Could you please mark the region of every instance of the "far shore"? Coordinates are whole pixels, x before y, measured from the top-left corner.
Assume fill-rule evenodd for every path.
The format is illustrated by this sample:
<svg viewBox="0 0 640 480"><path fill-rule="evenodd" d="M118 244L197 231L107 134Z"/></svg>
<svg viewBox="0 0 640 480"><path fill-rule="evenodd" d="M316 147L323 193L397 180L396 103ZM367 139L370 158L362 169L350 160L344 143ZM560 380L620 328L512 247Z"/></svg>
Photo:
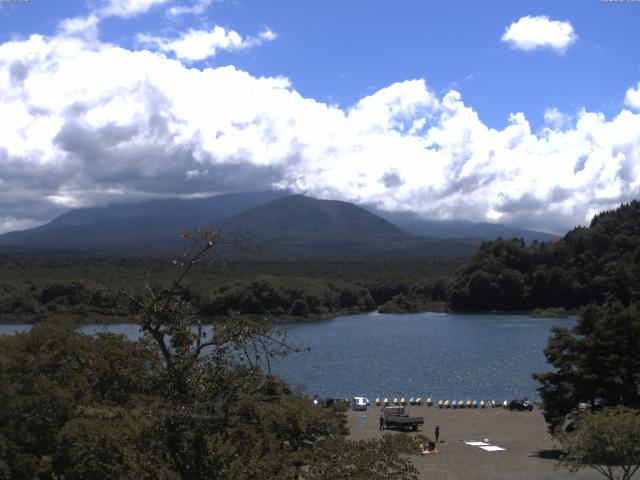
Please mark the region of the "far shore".
<svg viewBox="0 0 640 480"><path fill-rule="evenodd" d="M273 316L269 317L274 324L292 324L331 321L338 317L378 313L382 315L409 315L429 313L444 313L458 315L510 315L527 316L533 318L548 319L553 318L564 319L576 316L579 312L575 310L565 310L560 314L544 314L544 312L557 309L537 309L530 311L503 311L499 310L483 311L452 311L435 308L426 310L401 312L387 311L382 311L378 309L363 311L356 311L336 312L329 315L311 315L302 317L289 315ZM60 316L80 325L95 324L103 324L107 325L118 324L136 324L137 322L130 320L130 317L106 316L97 316L89 318L61 314ZM32 325L44 320L32 317L23 318L10 317L0 318L0 325ZM215 322L224 320L225 316L201 318L202 324L211 324ZM263 316L254 314L246 314L247 317L258 319L264 318ZM54 314L49 318L55 318Z"/></svg>

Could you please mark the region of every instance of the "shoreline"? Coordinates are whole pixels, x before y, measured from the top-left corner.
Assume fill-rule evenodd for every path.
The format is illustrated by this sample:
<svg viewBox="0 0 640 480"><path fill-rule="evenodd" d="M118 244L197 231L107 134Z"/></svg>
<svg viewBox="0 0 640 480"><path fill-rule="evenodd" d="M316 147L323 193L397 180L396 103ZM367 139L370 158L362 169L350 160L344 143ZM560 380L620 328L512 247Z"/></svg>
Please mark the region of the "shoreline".
<svg viewBox="0 0 640 480"><path fill-rule="evenodd" d="M471 315L525 316L534 319L548 320L553 319L569 319L578 315L580 310L566 310L562 316L549 316L535 315L533 311L516 310L512 311L505 310L479 311L462 311L440 310L433 309L425 310L400 312L388 311L382 311L378 309L361 311L339 312L329 315L313 315L305 317L283 316L271 318L272 323L280 325L312 323L332 321L339 317L374 314L385 315L418 315L428 313L460 315ZM117 317L109 316L94 318L89 321L62 315L67 319L79 325L113 325L117 324L132 325L138 323L134 321L126 321L126 317ZM48 319L19 319L12 318L0 318L0 325L32 325ZM203 325L212 324L219 320L224 320L224 316L202 318ZM264 318L259 314L247 314L243 316L254 318Z"/></svg>

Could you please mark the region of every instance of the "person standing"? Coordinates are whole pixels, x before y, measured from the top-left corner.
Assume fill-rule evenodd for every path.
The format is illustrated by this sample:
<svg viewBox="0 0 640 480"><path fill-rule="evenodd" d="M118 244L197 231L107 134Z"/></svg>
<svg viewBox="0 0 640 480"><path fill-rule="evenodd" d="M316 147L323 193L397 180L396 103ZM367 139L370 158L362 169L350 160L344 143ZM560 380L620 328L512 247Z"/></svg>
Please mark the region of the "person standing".
<svg viewBox="0 0 640 480"><path fill-rule="evenodd" d="M384 429L384 417L383 413L381 413L379 419L379 431L383 431Z"/></svg>
<svg viewBox="0 0 640 480"><path fill-rule="evenodd" d="M440 427L438 423L435 428L435 442L438 443L439 441Z"/></svg>

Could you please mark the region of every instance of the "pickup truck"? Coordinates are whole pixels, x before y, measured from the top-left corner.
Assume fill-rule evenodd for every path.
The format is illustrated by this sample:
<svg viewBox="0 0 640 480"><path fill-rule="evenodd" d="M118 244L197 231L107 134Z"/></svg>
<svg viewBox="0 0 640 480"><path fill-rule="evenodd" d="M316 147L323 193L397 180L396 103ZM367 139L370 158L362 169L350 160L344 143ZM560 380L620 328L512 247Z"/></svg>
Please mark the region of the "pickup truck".
<svg viewBox="0 0 640 480"><path fill-rule="evenodd" d="M396 428L417 430L418 426L424 424L424 420L423 417L410 417L404 406L390 406L383 409L384 428Z"/></svg>

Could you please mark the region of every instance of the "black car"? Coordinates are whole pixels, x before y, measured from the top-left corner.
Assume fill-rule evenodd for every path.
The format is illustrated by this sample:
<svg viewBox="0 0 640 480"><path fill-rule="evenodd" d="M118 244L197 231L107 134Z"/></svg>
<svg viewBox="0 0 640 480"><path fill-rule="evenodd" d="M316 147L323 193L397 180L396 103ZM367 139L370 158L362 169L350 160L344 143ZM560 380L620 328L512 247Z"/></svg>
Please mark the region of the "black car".
<svg viewBox="0 0 640 480"><path fill-rule="evenodd" d="M532 411L533 409L533 405L526 400L513 399L515 400L511 400L507 407L510 411L516 410L521 411Z"/></svg>

